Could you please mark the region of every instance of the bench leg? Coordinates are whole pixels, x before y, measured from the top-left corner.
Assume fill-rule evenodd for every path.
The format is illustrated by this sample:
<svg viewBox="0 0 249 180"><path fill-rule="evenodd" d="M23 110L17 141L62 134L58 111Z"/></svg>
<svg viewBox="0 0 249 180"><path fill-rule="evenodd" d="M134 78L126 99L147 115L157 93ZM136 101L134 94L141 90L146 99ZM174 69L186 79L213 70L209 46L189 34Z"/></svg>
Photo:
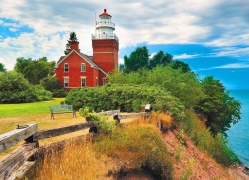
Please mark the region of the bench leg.
<svg viewBox="0 0 249 180"><path fill-rule="evenodd" d="M55 114L51 113L51 119L54 119L54 115Z"/></svg>
<svg viewBox="0 0 249 180"><path fill-rule="evenodd" d="M73 115L73 117L76 117L76 112L74 110Z"/></svg>

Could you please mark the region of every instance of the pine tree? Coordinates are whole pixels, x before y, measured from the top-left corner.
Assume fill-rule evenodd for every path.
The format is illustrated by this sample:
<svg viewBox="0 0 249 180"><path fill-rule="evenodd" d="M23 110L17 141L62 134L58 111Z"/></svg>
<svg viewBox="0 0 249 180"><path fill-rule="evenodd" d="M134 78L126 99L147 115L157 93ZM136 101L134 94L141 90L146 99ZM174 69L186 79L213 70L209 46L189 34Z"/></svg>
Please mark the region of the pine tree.
<svg viewBox="0 0 249 180"><path fill-rule="evenodd" d="M71 47L71 43L74 42L78 42L78 40L75 32L71 32L70 35L70 37L68 41L67 39L66 50L65 49L64 53L66 56L70 51Z"/></svg>

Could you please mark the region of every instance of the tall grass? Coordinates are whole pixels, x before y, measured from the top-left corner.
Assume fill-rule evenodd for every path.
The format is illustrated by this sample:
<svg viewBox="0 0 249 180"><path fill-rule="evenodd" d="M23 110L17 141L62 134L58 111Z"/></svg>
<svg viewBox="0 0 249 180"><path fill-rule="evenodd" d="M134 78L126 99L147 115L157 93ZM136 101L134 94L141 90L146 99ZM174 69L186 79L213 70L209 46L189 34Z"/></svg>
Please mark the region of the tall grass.
<svg viewBox="0 0 249 180"><path fill-rule="evenodd" d="M201 123L201 120L192 113L188 111L185 121L181 122L182 127L183 126L184 130L189 136L192 141L196 144L198 148L209 153L216 161L224 166L228 167L231 165L239 162L238 156L234 153L232 149L228 147L226 137L218 133L215 137L211 135L211 134L210 130L205 128Z"/></svg>
<svg viewBox="0 0 249 180"><path fill-rule="evenodd" d="M92 180L103 179L107 173L106 168L104 162L108 160L103 156L99 159L96 158L95 151L93 151L92 144L91 140L87 140L83 137L81 137L76 140L66 141L62 149L61 148L57 149L50 150L43 152L45 153L44 160L40 162L37 166L36 170L37 174L35 179L38 180Z"/></svg>
<svg viewBox="0 0 249 180"><path fill-rule="evenodd" d="M111 134L107 136L98 136L95 140L94 146L96 149L97 155L100 156L104 154L113 159L117 161L122 162L122 171L132 170L149 169L156 176L160 179L173 179L173 167L172 160L168 153L166 145L158 128L154 124L155 122L153 118L149 118L147 122L141 118L139 118L133 122L118 128Z"/></svg>
<svg viewBox="0 0 249 180"><path fill-rule="evenodd" d="M52 180L75 180L73 179L81 180L100 179L102 180L111 178L118 179L122 178L123 173L136 172L133 176L136 180L136 174L141 173L144 168L159 179L173 179L173 163L159 129L155 126L157 122L155 118L150 118L146 121L138 118L138 119L128 125L124 125L120 126L113 131L113 133L107 134L99 134L94 137L92 141L87 141L79 138L77 141L66 142L63 151L56 151L45 153L46 155L43 162L40 163L37 167L39 170L36 179L41 180L49 179ZM171 120L167 114L165 119L169 124ZM161 119L163 119L163 115L161 115ZM142 177L141 174L137 178Z"/></svg>

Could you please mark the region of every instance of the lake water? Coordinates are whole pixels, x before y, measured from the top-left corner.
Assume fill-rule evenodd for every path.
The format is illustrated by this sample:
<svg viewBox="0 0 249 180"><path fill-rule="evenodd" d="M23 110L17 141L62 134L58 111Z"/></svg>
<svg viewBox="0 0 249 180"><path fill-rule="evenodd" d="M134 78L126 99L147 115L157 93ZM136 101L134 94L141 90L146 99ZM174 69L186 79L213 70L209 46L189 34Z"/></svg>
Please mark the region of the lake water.
<svg viewBox="0 0 249 180"><path fill-rule="evenodd" d="M242 163L246 165L247 166L249 166L249 90L230 90L230 96L234 97L235 99L240 101L242 104L241 115L241 119L237 124L233 125L232 126L227 132L229 145L238 156Z"/></svg>

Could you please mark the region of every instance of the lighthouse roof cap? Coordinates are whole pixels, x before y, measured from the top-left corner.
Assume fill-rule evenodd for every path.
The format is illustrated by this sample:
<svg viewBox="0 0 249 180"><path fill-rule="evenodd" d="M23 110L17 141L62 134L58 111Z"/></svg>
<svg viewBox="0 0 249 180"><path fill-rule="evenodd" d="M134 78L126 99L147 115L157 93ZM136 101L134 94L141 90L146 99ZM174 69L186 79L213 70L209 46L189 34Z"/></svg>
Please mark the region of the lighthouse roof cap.
<svg viewBox="0 0 249 180"><path fill-rule="evenodd" d="M108 16L113 17L105 11L107 11L107 8L106 10L105 8L103 13L99 15L99 17L104 16Z"/></svg>

